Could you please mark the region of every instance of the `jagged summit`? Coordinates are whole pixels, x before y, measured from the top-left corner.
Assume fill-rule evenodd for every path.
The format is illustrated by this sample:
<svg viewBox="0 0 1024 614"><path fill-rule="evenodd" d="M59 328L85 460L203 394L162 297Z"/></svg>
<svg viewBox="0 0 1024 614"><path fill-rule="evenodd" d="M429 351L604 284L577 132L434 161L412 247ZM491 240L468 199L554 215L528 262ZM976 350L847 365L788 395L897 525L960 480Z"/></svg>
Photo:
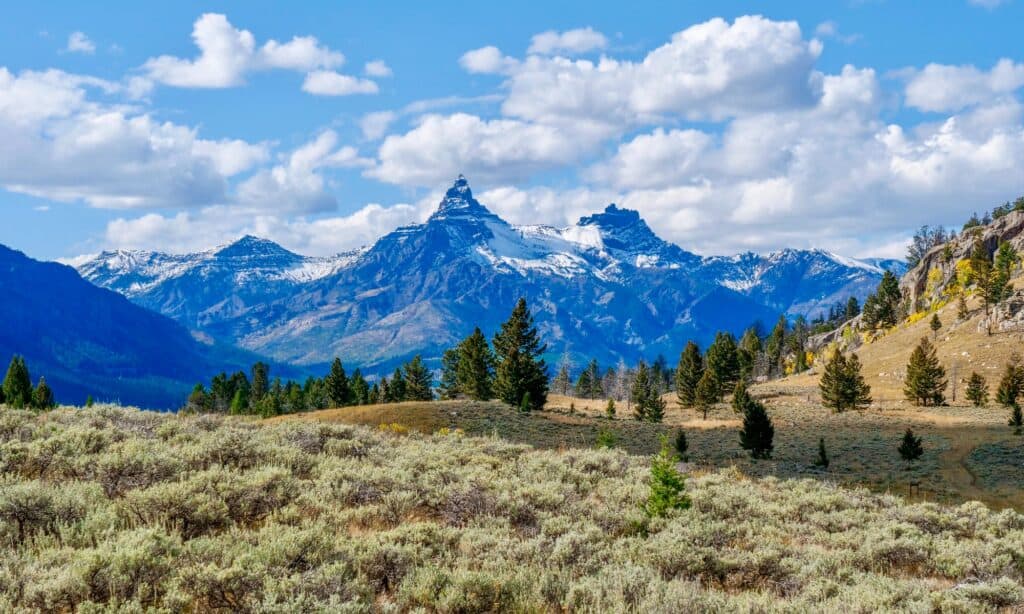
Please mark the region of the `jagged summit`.
<svg viewBox="0 0 1024 614"><path fill-rule="evenodd" d="M258 256L301 258L273 241L247 234L235 241L216 250L215 255L221 258L228 258Z"/></svg>
<svg viewBox="0 0 1024 614"><path fill-rule="evenodd" d="M438 208L430 218L432 220L455 216L476 216L481 215L490 216L494 215L487 208L474 198L468 182L464 175L460 174L452 185L447 191Z"/></svg>

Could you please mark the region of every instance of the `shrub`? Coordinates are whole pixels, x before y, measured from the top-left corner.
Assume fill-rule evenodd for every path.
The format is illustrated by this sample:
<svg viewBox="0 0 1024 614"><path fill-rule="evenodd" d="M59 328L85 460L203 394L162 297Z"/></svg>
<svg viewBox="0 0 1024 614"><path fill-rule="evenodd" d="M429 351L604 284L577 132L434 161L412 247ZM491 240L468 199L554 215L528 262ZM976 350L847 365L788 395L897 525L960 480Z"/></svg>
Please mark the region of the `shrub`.
<svg viewBox="0 0 1024 614"><path fill-rule="evenodd" d="M649 480L650 492L645 507L648 517L662 517L668 514L670 510L679 509L686 509L690 507L690 499L685 493L685 477L675 468L679 460L670 450L667 438L663 438L660 452L651 460L650 476Z"/></svg>

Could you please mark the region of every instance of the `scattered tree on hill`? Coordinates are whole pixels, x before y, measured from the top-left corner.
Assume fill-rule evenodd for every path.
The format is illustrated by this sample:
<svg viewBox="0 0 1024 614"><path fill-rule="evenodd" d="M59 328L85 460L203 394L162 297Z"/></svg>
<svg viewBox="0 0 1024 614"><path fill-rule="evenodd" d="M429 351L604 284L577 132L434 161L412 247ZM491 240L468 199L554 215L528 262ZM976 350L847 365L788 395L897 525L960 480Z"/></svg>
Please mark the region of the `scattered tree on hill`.
<svg viewBox="0 0 1024 614"><path fill-rule="evenodd" d="M774 328L765 343L765 352L767 363L768 376L780 368L785 347L787 329L788 323L785 316L780 316Z"/></svg>
<svg viewBox="0 0 1024 614"><path fill-rule="evenodd" d="M458 370L460 351L460 347L446 349L442 355L441 364L441 375L438 388L439 397L443 400L449 400L456 399L460 393L458 382Z"/></svg>
<svg viewBox="0 0 1024 614"><path fill-rule="evenodd" d="M1015 352L1010 355L1005 367L1004 372L997 389L996 397L996 401L1005 407L1010 408L1018 404L1018 400L1024 389L1024 367L1022 364L1020 355Z"/></svg>
<svg viewBox="0 0 1024 614"><path fill-rule="evenodd" d="M939 363L934 346L926 338L922 338L919 344L912 353L907 368L904 391L905 397L915 405L941 405L945 400L943 393L947 385L945 370Z"/></svg>
<svg viewBox="0 0 1024 614"><path fill-rule="evenodd" d="M923 447L921 437L915 436L912 429L908 428L905 433L898 448L898 451L903 460L910 462L919 459L923 454Z"/></svg>
<svg viewBox="0 0 1024 614"><path fill-rule="evenodd" d="M665 402L658 393L656 386L651 377L651 371L645 361L641 360L637 367L633 382L631 394L635 419L642 421L660 423L664 416Z"/></svg>
<svg viewBox="0 0 1024 614"><path fill-rule="evenodd" d="M819 383L819 387L823 405L839 413L849 409L861 409L871 404L870 388L866 383L861 372L861 364L856 354L852 354L848 360L842 352L837 350L826 364Z"/></svg>
<svg viewBox="0 0 1024 614"><path fill-rule="evenodd" d="M745 405L743 417L743 424L740 434L740 444L742 448L748 450L754 459L765 459L770 458L773 447L774 427L765 407L761 402L752 399Z"/></svg>
<svg viewBox="0 0 1024 614"><path fill-rule="evenodd" d="M679 458L673 454L668 445L667 438L663 436L660 452L652 459L649 484L650 492L644 509L649 517L664 517L672 510L689 508L691 504L689 497L685 493L685 478L676 468Z"/></svg>
<svg viewBox="0 0 1024 614"><path fill-rule="evenodd" d="M250 398L251 402L254 406L259 403L269 390L269 369L268 365L262 362L256 362L251 368L252 381L250 389Z"/></svg>
<svg viewBox="0 0 1024 614"><path fill-rule="evenodd" d="M910 268L916 267L925 254L934 247L945 243L949 240L945 231L942 227L931 228L925 224L916 232L913 237L907 253L907 263Z"/></svg>
<svg viewBox="0 0 1024 614"><path fill-rule="evenodd" d="M421 356L417 354L411 361L404 366L404 371L406 386L406 392L404 400L413 401L428 401L433 400L433 393L432 389L433 379L431 372L427 369L422 360Z"/></svg>
<svg viewBox="0 0 1024 614"><path fill-rule="evenodd" d="M473 332L462 341L458 347L459 356L457 362L456 380L459 392L475 400L488 400L494 397L495 363L495 356L481 330L477 327Z"/></svg>
<svg viewBox="0 0 1024 614"><path fill-rule="evenodd" d="M742 413L747 404L751 399L745 382L741 378L736 384L733 391L733 396L731 402L731 406L736 413Z"/></svg>
<svg viewBox="0 0 1024 614"><path fill-rule="evenodd" d="M696 396L696 405L702 412L706 421L709 408L720 401L722 396L721 385L712 369L706 369L697 385Z"/></svg>
<svg viewBox="0 0 1024 614"><path fill-rule="evenodd" d="M938 313L934 313L929 324L930 328L933 332L933 338L937 338L938 331L942 328L942 324L939 318Z"/></svg>
<svg viewBox="0 0 1024 614"><path fill-rule="evenodd" d="M818 453L818 457L814 463L817 466L827 469L830 463L827 453L825 445L824 439L822 436L819 440Z"/></svg>
<svg viewBox="0 0 1024 614"><path fill-rule="evenodd" d="M1019 404L1014 404L1011 409L1011 416L1008 425L1014 427L1014 435L1021 435L1022 429L1024 426L1024 415Z"/></svg>
<svg viewBox="0 0 1024 614"><path fill-rule="evenodd" d="M899 289L899 281L891 271L885 271L875 293L869 295L865 301L862 311L864 324L871 329L889 328L895 326L901 319L901 311L902 295Z"/></svg>
<svg viewBox="0 0 1024 614"><path fill-rule="evenodd" d="M385 396L385 402L396 403L407 400L407 385L403 371L400 367L396 367L388 383L387 392Z"/></svg>
<svg viewBox="0 0 1024 614"><path fill-rule="evenodd" d="M740 379L749 379L755 375L757 370L758 359L762 357L763 349L759 332L759 327L756 325L748 328L740 339L737 353L740 367Z"/></svg>
<svg viewBox="0 0 1024 614"><path fill-rule="evenodd" d="M16 409L29 408L32 404L32 388L30 375L24 358L16 355L11 360L2 386L4 401L8 406Z"/></svg>
<svg viewBox="0 0 1024 614"><path fill-rule="evenodd" d="M493 344L497 362L494 391L500 400L514 406L520 406L528 399L530 409L541 409L546 402L548 377L546 364L541 356L546 350L546 346L541 343L533 318L528 309L525 299L520 298L507 321L502 324L500 330L494 337Z"/></svg>
<svg viewBox="0 0 1024 614"><path fill-rule="evenodd" d="M38 383L32 394L32 404L35 409L46 410L53 408L55 406L55 402L52 390L46 383L45 377L40 376Z"/></svg>
<svg viewBox="0 0 1024 614"><path fill-rule="evenodd" d="M986 316L991 313L991 308L997 305L1009 295L1011 288L1009 284L1012 272L1017 260L1017 254L1010 244L1006 242L1001 242L993 258L984 242L978 239L973 246L970 261L973 278L984 303ZM991 335L991 326L986 330Z"/></svg>
<svg viewBox="0 0 1024 614"><path fill-rule="evenodd" d="M605 417L610 420L614 420L616 415L616 409L615 402L614 398L609 398L606 405L605 412Z"/></svg>
<svg viewBox="0 0 1024 614"><path fill-rule="evenodd" d="M988 403L989 395L987 385L985 378L976 372L972 372L969 378L966 393L967 400L970 400L975 407L981 407Z"/></svg>
<svg viewBox="0 0 1024 614"><path fill-rule="evenodd" d="M350 394L349 381L341 361L337 356L333 361L329 372L325 379L327 396L330 402L333 407L341 407L349 404Z"/></svg>
<svg viewBox="0 0 1024 614"><path fill-rule="evenodd" d="M576 395L581 398L594 399L600 398L604 393L602 387L602 379L597 361L594 358L581 373L576 383Z"/></svg>
<svg viewBox="0 0 1024 614"><path fill-rule="evenodd" d="M94 399L93 399L92 395L88 395L85 402L85 408L89 408L93 407L94 403Z"/></svg>
<svg viewBox="0 0 1024 614"><path fill-rule="evenodd" d="M205 387L202 383L197 383L194 387L187 400L185 411L193 413L198 413L206 411L208 399L206 392Z"/></svg>
<svg viewBox="0 0 1024 614"><path fill-rule="evenodd" d="M350 385L353 403L357 405L364 405L368 403L369 391L369 386L360 369L356 368L350 378Z"/></svg>
<svg viewBox="0 0 1024 614"><path fill-rule="evenodd" d="M958 298L957 311L957 317L959 321L966 321L969 317L969 312L964 292L961 291Z"/></svg>
<svg viewBox="0 0 1024 614"><path fill-rule="evenodd" d="M845 309L844 317L847 321L852 319L859 315L861 310L860 304L855 296L850 296L847 301Z"/></svg>
<svg viewBox="0 0 1024 614"><path fill-rule="evenodd" d="M696 388L704 371L703 360L699 347L695 342L689 340L681 353L675 376L676 394L680 405L684 407L693 407L696 402Z"/></svg>

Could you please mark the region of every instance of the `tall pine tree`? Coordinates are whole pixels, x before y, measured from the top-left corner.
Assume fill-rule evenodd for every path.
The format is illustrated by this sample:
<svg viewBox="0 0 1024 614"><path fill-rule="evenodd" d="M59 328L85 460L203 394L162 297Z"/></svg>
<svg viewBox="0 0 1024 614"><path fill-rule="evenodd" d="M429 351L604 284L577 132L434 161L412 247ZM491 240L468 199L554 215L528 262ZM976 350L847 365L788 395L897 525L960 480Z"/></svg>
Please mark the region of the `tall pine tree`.
<svg viewBox="0 0 1024 614"><path fill-rule="evenodd" d="M422 360L421 356L417 354L415 357L404 366L404 371L406 387L405 400L416 401L428 401L433 400L433 395L432 388L433 378L431 372L427 369Z"/></svg>
<svg viewBox="0 0 1024 614"><path fill-rule="evenodd" d="M713 372L720 385L727 389L732 387L740 376L740 368L735 339L731 333L725 332L718 332L714 341L709 347L705 356L706 368Z"/></svg>
<svg viewBox="0 0 1024 614"><path fill-rule="evenodd" d="M3 384L3 396L7 405L18 409L30 407L32 403L32 388L30 375L23 357L14 355L9 365Z"/></svg>
<svg viewBox="0 0 1024 614"><path fill-rule="evenodd" d="M761 402L751 399L744 408L743 425L740 434L740 444L742 448L748 450L754 459L765 458L770 458L773 448L774 427L765 407Z"/></svg>
<svg viewBox="0 0 1024 614"><path fill-rule="evenodd" d="M633 382L631 393L631 400L633 404L634 414L637 420L660 423L664 418L665 402L659 395L657 384L652 377L654 373L642 359L637 367Z"/></svg>
<svg viewBox="0 0 1024 614"><path fill-rule="evenodd" d="M939 363L935 348L927 338L922 338L919 344L912 353L907 368L904 391L905 397L915 405L941 405L944 401L944 391L947 385L945 370Z"/></svg>
<svg viewBox="0 0 1024 614"><path fill-rule="evenodd" d="M488 344L486 338L478 327L461 342L458 349L459 353L457 364L457 383L459 391L470 398L477 400L489 400L494 397L495 357Z"/></svg>
<svg viewBox="0 0 1024 614"><path fill-rule="evenodd" d="M676 392L679 404L684 407L693 407L696 402L696 389L704 370L702 355L698 345L692 341L688 341L684 349L681 353L675 375L675 382Z"/></svg>
<svg viewBox="0 0 1024 614"><path fill-rule="evenodd" d="M546 363L541 356L546 350L546 345L542 344L525 299L520 298L507 321L503 323L494 338L493 344L497 365L495 371L494 391L499 399L508 404L517 407L522 405L524 397L528 396L529 408L536 410L543 408L547 400L548 378Z"/></svg>
<svg viewBox="0 0 1024 614"><path fill-rule="evenodd" d="M438 388L439 395L442 400L449 400L456 399L460 393L460 389L458 383L458 370L460 354L460 347L446 349L441 358L442 368L441 376Z"/></svg>
<svg viewBox="0 0 1024 614"><path fill-rule="evenodd" d="M337 356L333 361L329 372L325 379L326 388L328 397L333 407L340 407L350 404L350 392L349 381L341 361Z"/></svg>

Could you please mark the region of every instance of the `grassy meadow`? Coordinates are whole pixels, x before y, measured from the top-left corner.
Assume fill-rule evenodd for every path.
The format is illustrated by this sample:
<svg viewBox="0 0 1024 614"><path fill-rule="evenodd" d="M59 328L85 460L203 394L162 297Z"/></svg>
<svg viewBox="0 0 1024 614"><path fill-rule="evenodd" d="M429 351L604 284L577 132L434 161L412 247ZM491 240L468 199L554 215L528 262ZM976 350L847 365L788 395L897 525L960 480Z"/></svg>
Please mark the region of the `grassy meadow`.
<svg viewBox="0 0 1024 614"><path fill-rule="evenodd" d="M426 434L394 427L384 429L300 419L269 423L217 416L178 416L107 407L34 413L9 410L0 413L0 611L310 612L795 611L1003 611L1024 605L1024 516L1012 510L993 511L978 503L953 506L914 502L814 479L752 478L737 468L694 472L686 481L691 508L649 519L640 508L648 493L649 459L618 449L538 449L489 436L477 437L449 431ZM519 420L513 409L480 407ZM537 418L548 431L561 419Z"/></svg>

